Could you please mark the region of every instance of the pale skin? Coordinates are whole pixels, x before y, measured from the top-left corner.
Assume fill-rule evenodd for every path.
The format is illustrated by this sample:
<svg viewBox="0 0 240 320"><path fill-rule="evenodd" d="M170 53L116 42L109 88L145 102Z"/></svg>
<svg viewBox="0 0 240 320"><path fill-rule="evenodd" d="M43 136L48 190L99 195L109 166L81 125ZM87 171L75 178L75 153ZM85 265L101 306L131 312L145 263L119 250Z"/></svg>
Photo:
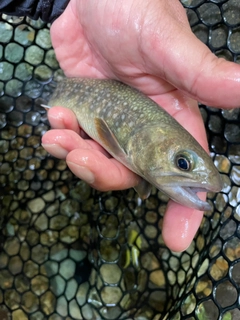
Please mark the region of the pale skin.
<svg viewBox="0 0 240 320"><path fill-rule="evenodd" d="M226 108L238 107L240 103L240 66L215 57L192 33L188 23L185 11L178 0L71 0L65 11L53 24L51 28L51 38L59 62L66 75L72 77L115 78L137 88L142 91L164 108L194 136L207 151L208 147L204 128L196 100L211 106ZM68 165L74 174L85 181L98 190L120 190L135 186L139 180L137 176L111 157L96 143L83 135L74 114L68 109L58 106L51 109L48 114L52 129L44 135L42 141L44 148L57 158L66 159ZM167 246L174 251L182 251L189 246L202 220L203 213L180 205L169 200L163 223L162 235Z"/></svg>

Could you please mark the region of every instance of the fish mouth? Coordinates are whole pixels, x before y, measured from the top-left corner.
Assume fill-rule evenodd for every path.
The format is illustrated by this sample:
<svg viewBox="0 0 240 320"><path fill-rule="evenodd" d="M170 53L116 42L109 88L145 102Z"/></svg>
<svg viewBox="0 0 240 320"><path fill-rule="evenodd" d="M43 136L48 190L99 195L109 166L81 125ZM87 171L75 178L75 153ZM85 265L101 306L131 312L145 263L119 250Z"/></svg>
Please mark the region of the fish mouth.
<svg viewBox="0 0 240 320"><path fill-rule="evenodd" d="M173 175L169 173L167 177L163 177L157 181L161 182L154 185L169 197L176 202L180 204L200 211L208 211L212 209L212 206L206 201L200 199L197 192L205 192L203 193L212 192L220 192L223 186L223 183L219 174L213 175L211 181L208 179L202 179L202 182L199 182L186 175ZM165 181L167 180L163 178L168 178L171 176L171 182Z"/></svg>
<svg viewBox="0 0 240 320"><path fill-rule="evenodd" d="M212 206L206 201L201 200L196 193L201 192L208 192L209 190L205 188L199 187L175 186L177 187L165 187L161 190L168 196L173 200L178 203L185 206L202 211L207 211L212 209Z"/></svg>

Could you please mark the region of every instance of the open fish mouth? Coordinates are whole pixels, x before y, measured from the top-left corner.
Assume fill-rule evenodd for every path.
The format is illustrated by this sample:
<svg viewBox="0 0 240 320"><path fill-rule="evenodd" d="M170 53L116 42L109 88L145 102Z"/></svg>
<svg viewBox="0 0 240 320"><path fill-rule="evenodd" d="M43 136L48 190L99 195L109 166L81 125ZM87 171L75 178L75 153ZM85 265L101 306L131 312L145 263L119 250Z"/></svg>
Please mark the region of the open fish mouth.
<svg viewBox="0 0 240 320"><path fill-rule="evenodd" d="M199 192L208 192L208 190L204 188L184 187L183 188L188 195L191 195L191 198L194 198L194 204L198 205L197 206L197 209L205 211L211 210L212 207L211 206L207 201L204 201L199 198L197 194Z"/></svg>
<svg viewBox="0 0 240 320"><path fill-rule="evenodd" d="M212 206L206 201L201 200L196 193L201 192L206 192L211 191L204 188L198 187L194 187L178 186L176 187L164 187L163 192L176 202L186 206L192 208L202 211L206 211L211 210Z"/></svg>

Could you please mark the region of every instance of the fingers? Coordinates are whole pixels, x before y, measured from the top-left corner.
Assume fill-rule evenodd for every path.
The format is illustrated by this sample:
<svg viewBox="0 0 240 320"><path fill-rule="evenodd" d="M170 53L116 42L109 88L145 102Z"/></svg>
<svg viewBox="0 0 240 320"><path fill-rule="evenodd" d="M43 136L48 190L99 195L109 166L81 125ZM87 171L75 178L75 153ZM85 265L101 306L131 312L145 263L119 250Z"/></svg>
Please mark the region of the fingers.
<svg viewBox="0 0 240 320"><path fill-rule="evenodd" d="M100 150L107 157L109 157L108 153L98 144L94 141L90 139L83 139L75 132L71 130L64 130L52 129L45 134L42 138L42 144L45 149L52 155L56 157L61 159L65 159L68 153L73 150L77 148L86 149L92 149Z"/></svg>
<svg viewBox="0 0 240 320"><path fill-rule="evenodd" d="M67 129L72 130L79 134L80 134L80 128L76 117L73 111L69 110L71 109L55 106L47 110L48 119L52 128L63 129Z"/></svg>
<svg viewBox="0 0 240 320"><path fill-rule="evenodd" d="M165 244L172 250L177 252L182 251L188 248L192 241L199 227L203 217L203 212L198 211L194 209L188 208L178 204L170 200L168 204L167 209L164 216L163 223L162 234Z"/></svg>
<svg viewBox="0 0 240 320"><path fill-rule="evenodd" d="M116 190L122 190L130 188L136 185L140 180L140 178L116 160L113 158L107 158L103 153L98 150L90 150L76 149L68 154L66 160L69 167L72 172L77 176L84 180L94 188L101 191Z"/></svg>
<svg viewBox="0 0 240 320"><path fill-rule="evenodd" d="M98 144L92 140L88 139L83 139L75 132L71 130L59 130L55 129L47 132L42 139L42 146L52 155L61 159L65 159L70 169L76 176L85 181L93 187L101 191L116 190L123 190L134 186L139 182L140 178L117 161L109 156L109 154Z"/></svg>

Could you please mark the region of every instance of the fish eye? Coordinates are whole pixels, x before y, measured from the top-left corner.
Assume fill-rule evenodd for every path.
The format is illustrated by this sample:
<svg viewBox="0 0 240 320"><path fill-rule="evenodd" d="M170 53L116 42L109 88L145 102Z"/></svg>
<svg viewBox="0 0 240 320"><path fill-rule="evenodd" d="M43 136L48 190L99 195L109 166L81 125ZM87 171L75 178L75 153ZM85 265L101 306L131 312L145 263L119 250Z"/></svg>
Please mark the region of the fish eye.
<svg viewBox="0 0 240 320"><path fill-rule="evenodd" d="M184 155L178 155L176 158L176 164L179 169L183 171L190 171L191 167L191 161Z"/></svg>

